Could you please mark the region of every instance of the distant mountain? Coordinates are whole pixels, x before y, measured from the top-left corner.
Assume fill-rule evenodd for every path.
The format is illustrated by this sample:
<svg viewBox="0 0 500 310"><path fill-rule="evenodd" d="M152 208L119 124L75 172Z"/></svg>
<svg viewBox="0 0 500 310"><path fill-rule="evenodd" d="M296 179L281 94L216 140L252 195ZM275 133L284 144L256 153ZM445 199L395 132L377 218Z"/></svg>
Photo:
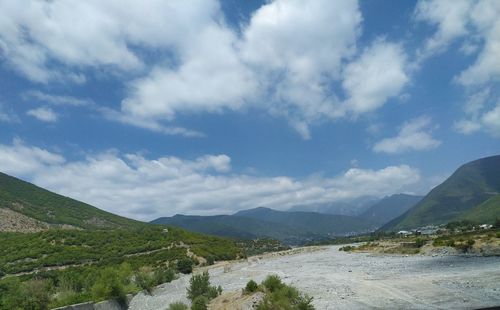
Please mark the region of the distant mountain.
<svg viewBox="0 0 500 310"><path fill-rule="evenodd" d="M487 203L488 200L500 194L500 155L474 160L466 164L457 169L450 177L441 184L436 187L415 206L402 215L383 226L380 230L393 230L418 227L433 224L443 224L457 219L472 218L474 214L480 214L483 212L495 212L498 207L496 198ZM486 202L486 205L478 206ZM479 209L471 210L476 207Z"/></svg>
<svg viewBox="0 0 500 310"><path fill-rule="evenodd" d="M362 196L352 199L344 200L332 202L315 204L301 205L292 207L287 211L298 212L296 211L314 212L326 214L343 215L357 216L361 214L365 211L370 207L379 201L381 199L371 196Z"/></svg>
<svg viewBox="0 0 500 310"><path fill-rule="evenodd" d="M373 205L359 216L381 225L384 224L401 215L414 206L424 197L405 194L395 194L390 196L385 197Z"/></svg>
<svg viewBox="0 0 500 310"><path fill-rule="evenodd" d="M150 222L157 224L164 224L176 226L189 230L221 236L244 238L268 237L277 239L290 244L300 243L302 241L316 239L332 235L343 235L351 233L373 230L376 226L371 222L364 219L349 216L335 215L328 215L311 212L295 212L279 211L266 208L257 208L238 212L233 215L203 216L194 216L176 215L172 217L163 217Z"/></svg>
<svg viewBox="0 0 500 310"><path fill-rule="evenodd" d="M89 229L105 229L138 227L142 227L148 224L133 220L109 213L87 204L49 191L29 183L0 172L0 231L13 231L30 232L43 230L51 227Z"/></svg>

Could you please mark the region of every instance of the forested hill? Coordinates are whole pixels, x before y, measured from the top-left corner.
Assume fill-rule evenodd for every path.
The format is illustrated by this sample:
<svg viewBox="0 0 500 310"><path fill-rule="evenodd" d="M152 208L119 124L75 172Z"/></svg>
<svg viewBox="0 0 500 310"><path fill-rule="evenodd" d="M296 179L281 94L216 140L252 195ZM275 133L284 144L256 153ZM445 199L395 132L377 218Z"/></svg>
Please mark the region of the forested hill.
<svg viewBox="0 0 500 310"><path fill-rule="evenodd" d="M52 192L32 184L0 172L0 231L16 231L29 232L38 231L53 227L58 228L104 229L127 228L137 228L142 227L148 224L122 217L99 209L90 205Z"/></svg>
<svg viewBox="0 0 500 310"><path fill-rule="evenodd" d="M500 217L500 207L499 200L496 196L500 195L500 155L497 155L472 161L460 167L446 180L436 187L417 204L407 212L382 227L382 230L393 230L420 227L420 226L442 224L457 220L472 220L478 222L494 222L496 217Z"/></svg>

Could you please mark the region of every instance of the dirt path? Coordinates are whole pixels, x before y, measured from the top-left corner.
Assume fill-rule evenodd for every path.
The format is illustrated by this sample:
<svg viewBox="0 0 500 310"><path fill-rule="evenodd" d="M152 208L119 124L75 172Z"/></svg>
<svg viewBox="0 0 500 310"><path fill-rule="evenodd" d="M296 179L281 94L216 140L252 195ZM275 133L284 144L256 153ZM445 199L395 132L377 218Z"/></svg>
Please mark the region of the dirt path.
<svg viewBox="0 0 500 310"><path fill-rule="evenodd" d="M278 274L286 282L294 285L304 292L314 297L315 309L369 309L373 308L396 309L466 309L496 306L500 306L500 257L428 256L403 256L373 255L366 253L347 253L338 251L338 245L319 249L296 250L294 255L274 254L251 258L247 261L224 266L219 266L210 270L211 280L214 285L221 285L226 292L235 292L244 287L250 278L260 283L268 274ZM179 301L187 302L185 292L189 277L183 277L178 280L160 287L150 296L139 294L132 301L130 309L164 309L170 302Z"/></svg>

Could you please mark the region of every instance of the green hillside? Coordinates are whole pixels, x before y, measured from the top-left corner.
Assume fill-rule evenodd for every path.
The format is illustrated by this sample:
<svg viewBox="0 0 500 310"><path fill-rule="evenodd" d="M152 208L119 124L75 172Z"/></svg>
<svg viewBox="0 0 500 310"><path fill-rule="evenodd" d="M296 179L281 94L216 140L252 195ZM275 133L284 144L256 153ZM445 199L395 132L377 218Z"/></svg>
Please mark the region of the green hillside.
<svg viewBox="0 0 500 310"><path fill-rule="evenodd" d="M143 227L147 224L112 214L87 204L49 191L32 184L0 172L0 209L5 208L9 209L33 219L56 226L59 225L71 225L76 227L85 229L104 228L108 229L132 227Z"/></svg>
<svg viewBox="0 0 500 310"><path fill-rule="evenodd" d="M468 210L455 219L458 221L463 220L468 220L472 221L476 223L486 223L491 224L495 223L496 219L500 219L500 195L495 195L497 196L492 197L484 202L469 210Z"/></svg>
<svg viewBox="0 0 500 310"><path fill-rule="evenodd" d="M445 181L436 187L416 205L404 214L385 225L380 229L385 230L392 230L412 228L433 224L443 224L451 221L461 216L466 212L500 193L500 156L492 156L467 163L458 169Z"/></svg>
<svg viewBox="0 0 500 310"><path fill-rule="evenodd" d="M343 235L354 232L367 231L374 228L374 224L367 220L349 216L320 214L313 212L296 212L278 211L266 208L258 208L254 209L241 211L233 215L201 216L194 216L176 215L172 217L163 217L152 221L152 223L173 225L190 230L213 235L249 239L268 237L280 240L288 244L300 244L307 241L333 235Z"/></svg>

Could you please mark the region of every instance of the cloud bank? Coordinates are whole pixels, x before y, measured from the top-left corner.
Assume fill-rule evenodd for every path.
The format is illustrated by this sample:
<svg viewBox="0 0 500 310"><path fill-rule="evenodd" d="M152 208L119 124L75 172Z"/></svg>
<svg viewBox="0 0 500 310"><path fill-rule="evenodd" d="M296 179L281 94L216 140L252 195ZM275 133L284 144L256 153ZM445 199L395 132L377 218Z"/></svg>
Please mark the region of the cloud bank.
<svg viewBox="0 0 500 310"><path fill-rule="evenodd" d="M193 159L185 159L169 156L154 159L150 159L138 154L123 154L113 151L90 155L81 160L69 161L59 154L15 140L11 145L0 145L0 171L31 181L38 185L61 194L81 200L111 212L138 219L147 220L178 213L197 214L211 214L230 213L243 209L262 206L280 209L286 209L292 206L334 201L368 195L381 196L408 190L421 180L419 171L407 165L390 166L376 170L371 169L351 168L336 176L329 178L313 176L301 180L285 176L255 176L233 173L231 169L231 159L226 155L206 155Z"/></svg>

